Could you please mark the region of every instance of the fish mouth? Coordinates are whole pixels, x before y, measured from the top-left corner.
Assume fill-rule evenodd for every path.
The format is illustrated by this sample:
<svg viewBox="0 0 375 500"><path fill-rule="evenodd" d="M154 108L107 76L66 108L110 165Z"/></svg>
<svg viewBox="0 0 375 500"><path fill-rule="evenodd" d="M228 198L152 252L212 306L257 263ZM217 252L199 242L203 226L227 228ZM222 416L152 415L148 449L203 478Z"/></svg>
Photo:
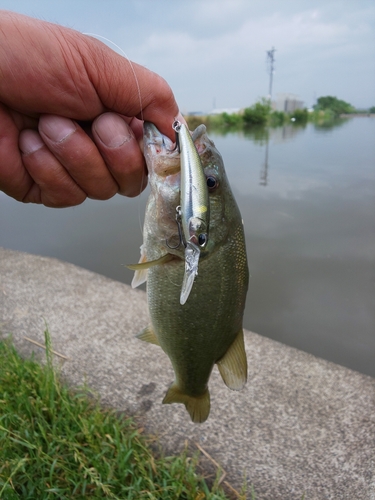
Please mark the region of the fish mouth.
<svg viewBox="0 0 375 500"><path fill-rule="evenodd" d="M180 172L180 155L175 145L168 137L161 133L153 123L149 122L144 122L144 136L143 140L144 144L144 152L148 168L158 175L164 177Z"/></svg>

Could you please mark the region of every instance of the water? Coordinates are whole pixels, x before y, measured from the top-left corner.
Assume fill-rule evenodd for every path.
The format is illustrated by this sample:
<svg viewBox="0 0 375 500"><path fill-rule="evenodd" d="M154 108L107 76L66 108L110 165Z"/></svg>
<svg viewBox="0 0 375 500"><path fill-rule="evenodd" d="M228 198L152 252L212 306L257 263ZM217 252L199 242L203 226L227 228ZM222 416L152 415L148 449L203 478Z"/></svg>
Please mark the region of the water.
<svg viewBox="0 0 375 500"><path fill-rule="evenodd" d="M227 172L244 219L251 278L244 321L245 327L266 336L375 377L375 118L352 118L337 127L319 130L312 125L302 128L290 126L272 130L267 134L247 136L243 134L211 135L224 158ZM141 237L140 223L143 217L146 194L136 199L128 199L118 196L106 202L88 200L82 206L60 210L21 204L0 193L0 246L59 258L127 283L131 281L132 273L123 266L138 260Z"/></svg>

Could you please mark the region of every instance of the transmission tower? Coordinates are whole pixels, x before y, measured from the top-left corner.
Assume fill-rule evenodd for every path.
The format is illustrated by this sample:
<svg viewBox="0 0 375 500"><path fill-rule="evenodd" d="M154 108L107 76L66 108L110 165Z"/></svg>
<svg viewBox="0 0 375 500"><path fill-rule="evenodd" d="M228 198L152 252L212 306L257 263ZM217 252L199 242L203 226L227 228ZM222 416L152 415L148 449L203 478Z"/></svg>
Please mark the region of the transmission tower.
<svg viewBox="0 0 375 500"><path fill-rule="evenodd" d="M271 102L272 98L272 89L273 81L274 65L275 57L274 59L274 54L276 50L273 46L272 49L267 51L267 60L268 70L270 75L269 92L269 99Z"/></svg>

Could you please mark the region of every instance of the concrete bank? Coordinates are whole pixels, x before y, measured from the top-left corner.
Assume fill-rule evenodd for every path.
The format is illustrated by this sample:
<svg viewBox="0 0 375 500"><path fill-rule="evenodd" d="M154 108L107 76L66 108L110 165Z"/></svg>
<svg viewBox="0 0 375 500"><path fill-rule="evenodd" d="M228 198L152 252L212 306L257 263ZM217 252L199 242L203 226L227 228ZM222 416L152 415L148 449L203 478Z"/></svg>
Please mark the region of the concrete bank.
<svg viewBox="0 0 375 500"><path fill-rule="evenodd" d="M240 488L245 478L253 486L259 500L300 500L305 493L305 499L375 500L375 379L320 359L249 332L245 336L249 365L249 382L240 394L226 389L215 367L210 384L212 410L207 423L192 425L183 405L162 405L161 401L173 378L173 372L167 357L157 346L146 344L134 338L134 334L147 324L146 296L143 292L64 262L0 248L0 329L2 336L12 333L16 347L22 355L28 356L32 350L43 351L24 340L25 335L42 343L46 320L50 331L54 349L68 357L62 364L62 371L68 382L74 386L85 382L99 393L103 403L139 417L148 432L158 434L165 450L172 452L182 449L187 438L191 444L198 443L227 471L226 480L236 488Z"/></svg>

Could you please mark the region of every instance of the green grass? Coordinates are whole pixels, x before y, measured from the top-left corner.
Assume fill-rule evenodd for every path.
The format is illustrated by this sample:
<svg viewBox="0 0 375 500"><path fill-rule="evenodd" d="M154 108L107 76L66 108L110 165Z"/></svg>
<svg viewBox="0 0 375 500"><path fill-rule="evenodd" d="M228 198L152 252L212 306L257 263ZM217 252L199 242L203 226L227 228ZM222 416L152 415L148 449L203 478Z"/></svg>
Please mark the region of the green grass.
<svg viewBox="0 0 375 500"><path fill-rule="evenodd" d="M187 451L176 457L164 457L151 451L150 445L156 440L142 434L132 419L118 417L114 412L103 409L90 398L87 390L73 392L61 382L52 365L52 357L49 336L46 332L47 363L44 367L32 360L21 359L10 342L0 342L0 498L5 500L26 499L141 499L218 500L228 498L218 484L219 472L210 488L203 477L197 473L198 455L189 458Z"/></svg>

